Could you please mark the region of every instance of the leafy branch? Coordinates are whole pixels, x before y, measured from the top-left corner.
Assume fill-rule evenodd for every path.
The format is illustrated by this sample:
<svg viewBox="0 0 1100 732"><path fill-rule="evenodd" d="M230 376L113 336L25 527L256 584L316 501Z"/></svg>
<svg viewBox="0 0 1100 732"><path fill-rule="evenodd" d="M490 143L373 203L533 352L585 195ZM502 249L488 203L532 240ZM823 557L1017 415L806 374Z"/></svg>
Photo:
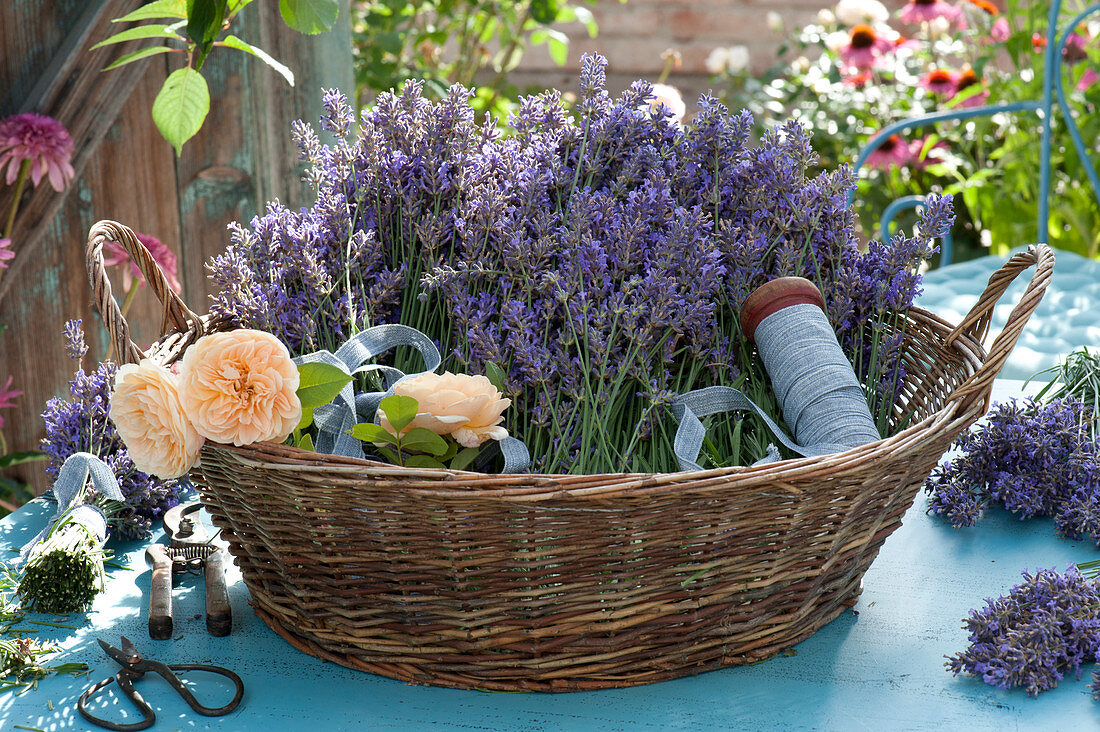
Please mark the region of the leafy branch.
<svg viewBox="0 0 1100 732"><path fill-rule="evenodd" d="M294 86L293 72L266 52L229 32L240 12L255 0L155 0L111 22L119 23L152 22L127 28L95 44L91 49L136 40L159 40L160 44L140 49L124 55L103 69L107 71L155 55L166 53L183 54L187 64L169 74L153 103L152 117L161 134L180 154L184 143L200 130L210 110L209 88L201 70L214 47L231 48L259 58ZM280 15L290 28L305 34L317 34L331 29L336 22L339 10L338 0L279 0Z"/></svg>

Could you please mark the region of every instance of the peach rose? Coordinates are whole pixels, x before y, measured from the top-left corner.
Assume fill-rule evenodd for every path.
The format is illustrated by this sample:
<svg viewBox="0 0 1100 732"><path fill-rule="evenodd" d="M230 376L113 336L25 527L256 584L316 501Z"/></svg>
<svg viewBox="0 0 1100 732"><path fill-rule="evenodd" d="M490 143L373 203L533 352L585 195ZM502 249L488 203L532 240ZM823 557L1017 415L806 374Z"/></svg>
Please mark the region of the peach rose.
<svg viewBox="0 0 1100 732"><path fill-rule="evenodd" d="M502 399L500 393L484 375L473 376L446 372L442 375L428 372L398 383L394 388L395 394L415 398L419 404L417 416L401 433L421 426L441 435L452 435L457 442L465 447L478 447L488 439L503 440L508 436L507 430L499 425L503 420L501 414L511 403L511 399ZM378 413L381 426L392 434L396 432L380 409Z"/></svg>
<svg viewBox="0 0 1100 732"><path fill-rule="evenodd" d="M109 414L136 467L140 470L163 479L176 478L187 472L197 460L204 441L187 418L179 396L178 377L162 366L145 359L136 365L130 364L121 366L117 371Z"/></svg>
<svg viewBox="0 0 1100 732"><path fill-rule="evenodd" d="M250 329L242 329L204 336L187 350L180 365L180 391L183 407L198 433L213 441L240 446L262 441L283 442L300 421L302 410L296 392L299 385L299 373L286 346L270 333Z"/></svg>

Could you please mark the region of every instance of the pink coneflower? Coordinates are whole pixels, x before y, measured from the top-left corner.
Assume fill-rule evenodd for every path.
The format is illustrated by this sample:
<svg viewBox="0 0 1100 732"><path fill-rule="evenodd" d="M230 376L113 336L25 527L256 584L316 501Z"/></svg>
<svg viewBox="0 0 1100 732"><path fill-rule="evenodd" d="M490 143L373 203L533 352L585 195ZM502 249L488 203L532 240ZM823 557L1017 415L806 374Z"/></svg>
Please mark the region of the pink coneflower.
<svg viewBox="0 0 1100 732"><path fill-rule="evenodd" d="M48 116L30 113L24 113L5 118L0 123L0 169L7 168L6 183L10 185L16 182L24 162L28 160L30 179L36 187L45 175L54 189L61 192L74 175L71 160L73 152L73 142L71 136L61 123Z"/></svg>
<svg viewBox="0 0 1100 732"><path fill-rule="evenodd" d="M8 238L0 238L0 269L7 267L6 261L13 259L15 257L15 253L11 247L11 240Z"/></svg>
<svg viewBox="0 0 1100 732"><path fill-rule="evenodd" d="M1011 34L1010 27L1007 18L1002 16L996 19L993 23L990 30L990 37L997 42L1002 43L1008 40Z"/></svg>
<svg viewBox="0 0 1100 732"><path fill-rule="evenodd" d="M172 290L178 294L182 290L178 277L177 259L175 254L157 238L146 234L138 233L137 238L146 247L165 275ZM133 277L137 277L139 286L144 286L144 279L137 265L132 260L122 245L116 242L106 242L103 248L104 264L109 267L116 266L122 266L123 286L125 291L130 291Z"/></svg>
<svg viewBox="0 0 1100 732"><path fill-rule="evenodd" d="M899 134L893 134L885 140L868 156L866 163L871 167L886 170L896 167L905 167L913 162L913 154L909 145Z"/></svg>
<svg viewBox="0 0 1100 732"><path fill-rule="evenodd" d="M1074 88L1079 91L1085 91L1100 79L1100 75L1094 68L1088 68L1083 74Z"/></svg>
<svg viewBox="0 0 1100 732"><path fill-rule="evenodd" d="M942 17L951 22L958 22L962 17L961 10L941 0L910 0L898 15L903 22L913 24L931 21Z"/></svg>
<svg viewBox="0 0 1100 732"><path fill-rule="evenodd" d="M941 140L933 144L923 156L921 154L927 144L928 136L912 141L909 146L909 152L913 167L924 168L930 163L943 157L936 153L941 150L945 151L950 150L949 146Z"/></svg>
<svg viewBox="0 0 1100 732"><path fill-rule="evenodd" d="M970 66L966 66L957 78L955 93L956 97L963 90L980 83L980 80L974 71ZM989 97L990 93L988 89L960 101L953 106L956 108L966 108L977 107L983 105Z"/></svg>
<svg viewBox="0 0 1100 732"><path fill-rule="evenodd" d="M11 400L21 395L21 391L10 389L14 378L10 375L3 387L0 387L0 409L8 408L12 408L16 406ZM0 430L5 426L4 419L0 415Z"/></svg>
<svg viewBox="0 0 1100 732"><path fill-rule="evenodd" d="M855 88L863 88L873 77L873 72L868 69L863 69L843 77L843 82Z"/></svg>
<svg viewBox="0 0 1100 732"><path fill-rule="evenodd" d="M945 69L934 69L929 72L919 81L919 85L937 95L946 95L955 94L959 76L958 72Z"/></svg>
<svg viewBox="0 0 1100 732"><path fill-rule="evenodd" d="M892 50L894 46L893 42L877 34L873 28L867 25L857 25L851 29L848 44L840 49L839 54L842 61L847 65L860 69L866 69L873 66L875 59Z"/></svg>
<svg viewBox="0 0 1100 732"><path fill-rule="evenodd" d="M1068 64L1075 64L1088 58L1088 54L1086 49L1089 39L1087 36L1079 32L1073 32L1068 35L1062 51L1063 57Z"/></svg>

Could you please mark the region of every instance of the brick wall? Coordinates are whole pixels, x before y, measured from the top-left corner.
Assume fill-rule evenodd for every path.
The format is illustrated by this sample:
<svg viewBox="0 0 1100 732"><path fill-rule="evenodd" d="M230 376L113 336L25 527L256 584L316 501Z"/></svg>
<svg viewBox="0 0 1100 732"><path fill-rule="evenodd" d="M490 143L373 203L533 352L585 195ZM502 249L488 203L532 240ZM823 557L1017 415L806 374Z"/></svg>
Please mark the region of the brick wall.
<svg viewBox="0 0 1100 732"><path fill-rule="evenodd" d="M560 29L571 38L570 59L566 67L556 67L543 46L529 49L520 68L511 75L516 84L575 90L578 62L582 53L598 51L609 59L609 85L614 93L638 78L657 79L664 65L661 55L668 48L681 53L682 65L670 75L668 82L680 88L689 104L710 86L704 62L716 46L745 45L750 51L752 69L761 71L775 64L777 48L789 32L812 21L822 7L832 8L836 0L626 0L597 0L591 7L599 25L599 35L591 40L580 24L563 25ZM769 28L767 17L772 10L783 18L786 31L778 34ZM904 0L886 0L887 7L900 8Z"/></svg>

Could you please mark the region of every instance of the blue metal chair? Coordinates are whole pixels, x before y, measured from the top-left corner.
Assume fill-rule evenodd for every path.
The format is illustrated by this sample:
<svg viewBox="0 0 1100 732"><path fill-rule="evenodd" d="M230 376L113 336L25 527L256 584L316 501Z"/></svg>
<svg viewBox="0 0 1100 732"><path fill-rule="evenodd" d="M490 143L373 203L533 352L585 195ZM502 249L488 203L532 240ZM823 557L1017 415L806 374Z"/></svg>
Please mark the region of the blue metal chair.
<svg viewBox="0 0 1100 732"><path fill-rule="evenodd" d="M1042 96L1040 100L991 105L926 114L903 120L890 124L868 141L854 164L854 169L858 172L871 154L895 133L942 122L989 116L1000 113L1033 112L1040 118L1042 126L1040 157L1040 191L1036 241L1048 242L1050 180L1051 176L1051 120L1055 103L1060 108L1063 118L1093 189L1096 200L1100 205L1100 180L1068 104L1062 67L1062 50L1070 33L1090 15L1100 10L1100 3L1092 4L1071 20L1059 35L1058 24L1062 4L1061 0L1053 0L1049 11ZM920 207L926 198L920 194L901 198L891 203L884 212L880 224L882 241L889 240L891 225L895 216L902 210ZM952 238L949 231L942 241L940 265L950 264L953 252ZM848 204L852 206L855 190L848 194Z"/></svg>

